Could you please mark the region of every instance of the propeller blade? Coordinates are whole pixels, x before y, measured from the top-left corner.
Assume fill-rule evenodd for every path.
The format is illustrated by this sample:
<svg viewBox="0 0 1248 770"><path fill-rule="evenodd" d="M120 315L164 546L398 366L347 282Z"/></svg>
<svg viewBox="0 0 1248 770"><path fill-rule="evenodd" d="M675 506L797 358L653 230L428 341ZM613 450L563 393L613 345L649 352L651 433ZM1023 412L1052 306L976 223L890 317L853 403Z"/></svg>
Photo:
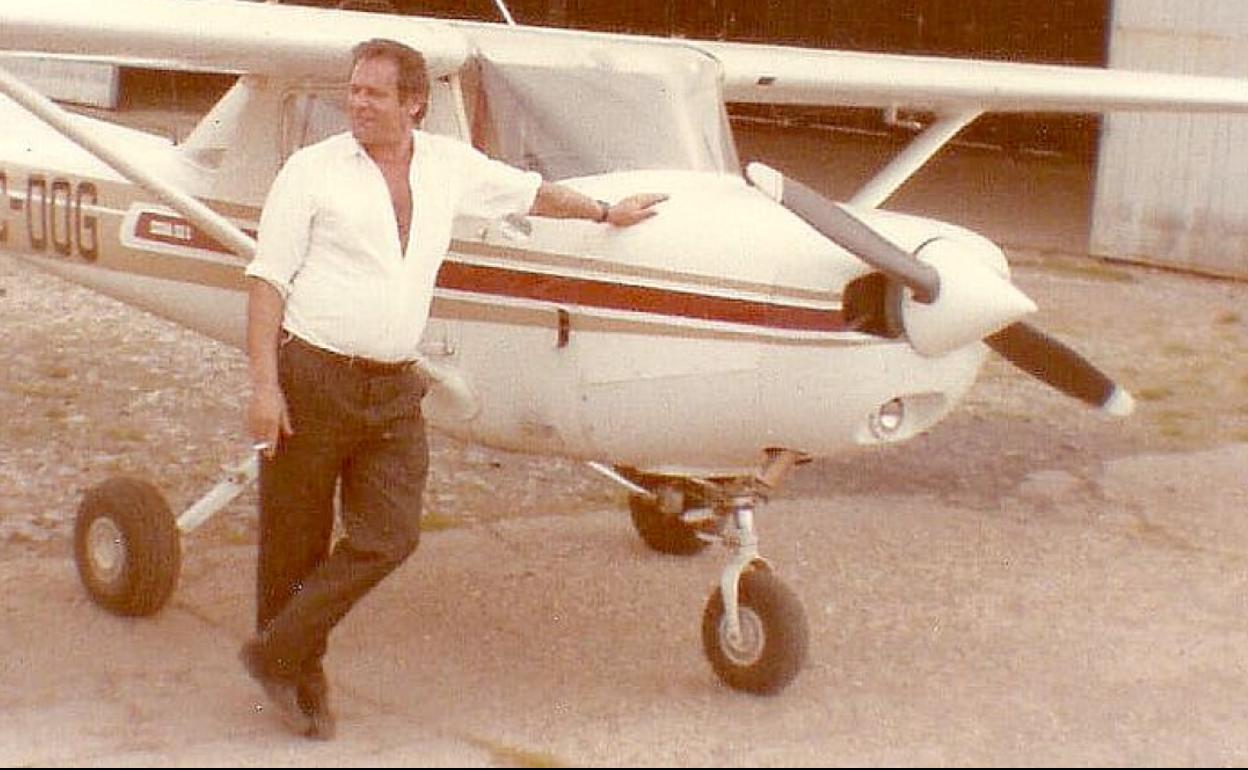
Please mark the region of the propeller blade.
<svg viewBox="0 0 1248 770"><path fill-rule="evenodd" d="M844 207L829 200L808 186L762 164L752 163L746 168L746 175L755 186L793 212L831 241L912 290L916 318L924 314L917 308L941 306L942 272L930 261L925 263L887 239ZM1017 367L1064 393L1116 416L1127 416L1134 410L1135 402L1132 396L1077 352L1032 326L1019 321L1013 322L984 336L985 343ZM948 346L940 339L924 345L920 326L911 329L907 318L907 332L919 351L934 355ZM1020 298L1007 296L1002 299L1003 314L1012 303L1022 309ZM950 300L965 303L968 297L954 290Z"/></svg>
<svg viewBox="0 0 1248 770"><path fill-rule="evenodd" d="M1127 416L1134 410L1135 402L1131 395L1077 352L1056 339L1023 322L1016 322L985 338L985 343L1015 366L1064 393L1115 416Z"/></svg>
<svg viewBox="0 0 1248 770"><path fill-rule="evenodd" d="M935 301L940 291L940 277L935 269L920 261L881 235L841 206L799 181L782 175L773 169L757 163L747 165L746 175L754 184L801 218L822 235L872 266L911 289L915 300L926 304Z"/></svg>

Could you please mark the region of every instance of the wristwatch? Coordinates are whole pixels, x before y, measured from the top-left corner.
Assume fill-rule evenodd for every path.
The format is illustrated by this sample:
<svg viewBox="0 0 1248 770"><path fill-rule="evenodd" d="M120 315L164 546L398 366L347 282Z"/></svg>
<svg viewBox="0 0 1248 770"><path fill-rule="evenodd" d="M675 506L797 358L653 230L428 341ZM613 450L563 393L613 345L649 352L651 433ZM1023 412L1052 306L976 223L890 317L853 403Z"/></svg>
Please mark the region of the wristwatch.
<svg viewBox="0 0 1248 770"><path fill-rule="evenodd" d="M600 210L598 217L594 220L599 223L604 223L608 222L612 204L599 199L595 201L598 205Z"/></svg>

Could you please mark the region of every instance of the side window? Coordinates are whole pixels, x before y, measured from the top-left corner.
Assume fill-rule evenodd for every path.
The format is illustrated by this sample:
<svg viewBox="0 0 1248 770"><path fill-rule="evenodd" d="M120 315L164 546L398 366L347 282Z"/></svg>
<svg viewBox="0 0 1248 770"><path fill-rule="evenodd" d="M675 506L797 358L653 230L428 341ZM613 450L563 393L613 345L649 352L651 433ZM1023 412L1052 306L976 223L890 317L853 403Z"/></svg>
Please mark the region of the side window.
<svg viewBox="0 0 1248 770"><path fill-rule="evenodd" d="M463 109L460 99L459 91L447 77L431 81L428 107L422 127L425 131L467 140L466 129L463 125Z"/></svg>
<svg viewBox="0 0 1248 770"><path fill-rule="evenodd" d="M292 92L286 97L282 115L282 160L300 148L320 141L334 134L347 130L348 126L346 111L344 86L325 86L303 89Z"/></svg>
<svg viewBox="0 0 1248 770"><path fill-rule="evenodd" d="M298 149L313 144L349 128L346 106L346 89L345 85L320 85L292 91L285 98L282 114L282 161ZM430 96L423 127L427 131L466 139L466 130L462 128L462 109L457 91L447 79L437 79L430 84Z"/></svg>

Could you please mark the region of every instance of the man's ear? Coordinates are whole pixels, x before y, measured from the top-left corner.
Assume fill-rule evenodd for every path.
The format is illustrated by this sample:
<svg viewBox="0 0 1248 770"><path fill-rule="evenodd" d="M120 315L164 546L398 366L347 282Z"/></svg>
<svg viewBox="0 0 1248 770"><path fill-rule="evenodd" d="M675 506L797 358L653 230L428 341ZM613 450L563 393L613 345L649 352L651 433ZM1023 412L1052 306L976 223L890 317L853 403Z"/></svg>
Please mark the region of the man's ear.
<svg viewBox="0 0 1248 770"><path fill-rule="evenodd" d="M421 98L415 98L408 109L408 113L412 120L414 125L419 126L426 115L428 108L428 94Z"/></svg>

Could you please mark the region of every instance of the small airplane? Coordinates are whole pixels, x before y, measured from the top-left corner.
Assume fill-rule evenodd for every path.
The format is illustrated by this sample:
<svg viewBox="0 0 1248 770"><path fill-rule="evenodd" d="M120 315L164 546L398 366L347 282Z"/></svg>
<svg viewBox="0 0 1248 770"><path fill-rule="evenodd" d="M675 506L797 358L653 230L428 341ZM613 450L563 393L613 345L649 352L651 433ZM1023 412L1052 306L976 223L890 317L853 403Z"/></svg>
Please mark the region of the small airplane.
<svg viewBox="0 0 1248 770"><path fill-rule="evenodd" d="M290 152L345 128L344 89L352 45L375 36L399 39L425 53L433 85L423 129L460 138L499 158L608 201L642 188L669 194L657 218L627 230L565 219L458 220L423 343L429 421L450 435L497 448L583 460L628 490L632 523L645 544L662 553L693 554L718 541L730 554L704 610L701 639L713 670L728 686L752 693L778 693L800 672L807 655L808 629L802 604L761 554L753 517L794 466L812 458L911 439L934 426L960 404L991 350L1064 393L1118 416L1132 411L1131 395L1079 354L1022 320L1036 305L1011 283L1006 255L991 241L962 227L879 208L934 154L984 111L1248 111L1248 83L1229 79L640 37L223 0L7 0L0 4L0 50L74 59L234 73L239 79L182 143L67 112L0 66L0 247L68 279L242 348L245 318L244 267L254 249L254 230L268 186ZM75 561L93 601L123 616L155 613L178 582L182 539L240 493L257 475L252 451L217 484L178 516L152 484L133 478L112 478L87 491L75 522ZM847 203L835 203L760 163L741 171L725 102L859 106L924 110L935 118Z"/></svg>

